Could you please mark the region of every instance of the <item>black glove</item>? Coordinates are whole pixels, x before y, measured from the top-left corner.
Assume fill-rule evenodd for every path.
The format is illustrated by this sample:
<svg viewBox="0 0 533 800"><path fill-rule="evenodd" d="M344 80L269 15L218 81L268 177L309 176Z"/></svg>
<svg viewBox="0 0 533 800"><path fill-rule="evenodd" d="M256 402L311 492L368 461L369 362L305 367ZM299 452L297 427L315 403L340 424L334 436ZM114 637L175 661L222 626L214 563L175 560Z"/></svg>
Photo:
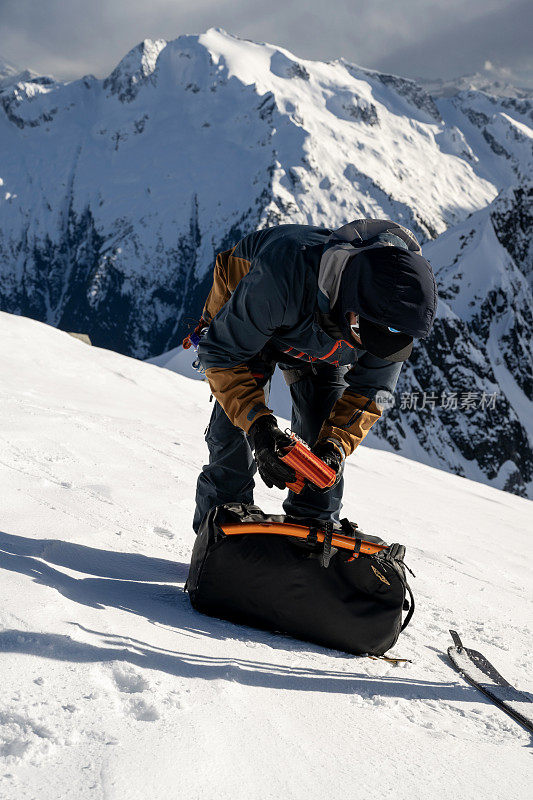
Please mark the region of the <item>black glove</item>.
<svg viewBox="0 0 533 800"><path fill-rule="evenodd" d="M340 442L338 447L330 441L323 440L316 443L312 450L314 454L335 471L336 475L335 482L329 487L325 489L320 489L313 484L309 484L315 491L324 492L328 491L338 484L342 476L345 457L342 450L342 446Z"/></svg>
<svg viewBox="0 0 533 800"><path fill-rule="evenodd" d="M291 438L278 428L276 419L272 414L260 416L251 426L248 433L249 440L255 454L255 458L260 476L268 487L272 488L274 485L283 490L287 484L296 481L296 475L293 469L280 460L278 456L279 449L291 444Z"/></svg>

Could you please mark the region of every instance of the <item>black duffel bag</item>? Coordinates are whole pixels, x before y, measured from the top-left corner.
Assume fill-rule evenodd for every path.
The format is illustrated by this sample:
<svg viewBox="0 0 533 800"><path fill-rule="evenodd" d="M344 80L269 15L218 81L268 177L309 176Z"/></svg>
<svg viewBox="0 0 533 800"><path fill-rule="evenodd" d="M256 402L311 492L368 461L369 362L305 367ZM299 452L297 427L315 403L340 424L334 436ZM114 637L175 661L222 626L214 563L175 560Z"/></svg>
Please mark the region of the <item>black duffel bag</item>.
<svg viewBox="0 0 533 800"><path fill-rule="evenodd" d="M394 645L414 613L414 599L406 580L403 559L406 549L400 545L386 545L381 539L363 534L348 519L335 524L265 514L255 505L227 504L212 509L204 518L194 545L189 573L185 588L195 609L206 614L238 623L280 632L301 639L354 654L382 655ZM408 611L402 625L402 610Z"/></svg>

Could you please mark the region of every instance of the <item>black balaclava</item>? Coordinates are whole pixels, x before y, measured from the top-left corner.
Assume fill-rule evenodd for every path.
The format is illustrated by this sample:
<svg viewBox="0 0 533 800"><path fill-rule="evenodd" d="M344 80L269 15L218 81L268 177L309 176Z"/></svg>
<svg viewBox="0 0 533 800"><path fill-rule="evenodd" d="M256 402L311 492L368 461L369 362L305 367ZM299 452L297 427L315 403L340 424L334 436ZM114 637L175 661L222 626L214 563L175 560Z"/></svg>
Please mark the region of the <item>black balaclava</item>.
<svg viewBox="0 0 533 800"><path fill-rule="evenodd" d="M347 339L351 332L346 316L349 311L360 316L362 346L372 352L371 346L365 346L365 333L376 354L388 360L404 360L408 355L402 356L408 339L425 337L429 334L435 318L437 303L437 289L432 269L428 261L417 253L397 247L385 246L366 250L356 255L346 264L341 280L338 298L333 309L333 315ZM403 334L402 345L399 351L400 335L391 333L386 329L390 326Z"/></svg>

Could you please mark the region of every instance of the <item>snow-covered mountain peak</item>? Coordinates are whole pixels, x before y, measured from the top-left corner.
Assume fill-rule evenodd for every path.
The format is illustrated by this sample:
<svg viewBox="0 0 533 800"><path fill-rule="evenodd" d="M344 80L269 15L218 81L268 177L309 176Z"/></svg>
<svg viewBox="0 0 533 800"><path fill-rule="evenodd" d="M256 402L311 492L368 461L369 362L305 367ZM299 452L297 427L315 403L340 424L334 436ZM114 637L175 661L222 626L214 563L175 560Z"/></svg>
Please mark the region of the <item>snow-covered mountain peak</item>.
<svg viewBox="0 0 533 800"><path fill-rule="evenodd" d="M38 77L36 73L29 69L22 69L10 62L0 57L0 90L7 88L9 86L34 79Z"/></svg>
<svg viewBox="0 0 533 800"><path fill-rule="evenodd" d="M164 39L146 39L135 47L122 59L114 70L103 82L103 88L107 90L110 95L117 95L121 102L131 102L137 95L142 85L149 80L155 71L158 57L160 53L165 47L167 43Z"/></svg>
<svg viewBox="0 0 533 800"><path fill-rule="evenodd" d="M485 69L466 75L451 79L428 79L420 78L419 82L435 97L450 97L464 91L482 92L495 97L531 98L532 89L517 86L514 77L509 69L499 67L488 62Z"/></svg>
<svg viewBox="0 0 533 800"><path fill-rule="evenodd" d="M259 43L237 37L220 28L212 28L198 37L198 42L208 50L215 64L220 66L225 65L229 77L235 76L246 85L255 85L259 94L272 91L273 86L283 95L287 90L286 80L310 82L327 84L328 79L335 81L335 73L338 69L339 62L326 63L299 58L290 51L282 47L266 43Z"/></svg>

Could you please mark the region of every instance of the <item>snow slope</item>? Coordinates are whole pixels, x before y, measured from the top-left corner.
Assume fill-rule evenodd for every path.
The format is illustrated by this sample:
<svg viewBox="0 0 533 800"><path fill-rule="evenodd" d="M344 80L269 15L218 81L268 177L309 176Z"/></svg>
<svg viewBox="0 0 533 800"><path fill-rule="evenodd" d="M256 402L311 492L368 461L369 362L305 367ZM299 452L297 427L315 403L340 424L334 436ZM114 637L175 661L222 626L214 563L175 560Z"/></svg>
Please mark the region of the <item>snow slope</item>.
<svg viewBox="0 0 533 800"><path fill-rule="evenodd" d="M163 369L86 345L47 325L0 313L1 486L0 580L0 794L2 800L84 798L115 800L198 798L237 800L394 797L400 800L442 797L526 800L532 775L529 735L461 680L444 659L449 626L461 631L465 644L480 648L507 678L526 691L532 655L529 540L530 501L382 452L362 448L347 464L346 513L366 530L406 544L419 610L392 652L413 660L404 667L352 656L198 615L181 591L194 536L190 528L196 475L206 455L202 435L210 411L207 386ZM279 511L281 494L258 486L256 501L266 509Z"/></svg>

